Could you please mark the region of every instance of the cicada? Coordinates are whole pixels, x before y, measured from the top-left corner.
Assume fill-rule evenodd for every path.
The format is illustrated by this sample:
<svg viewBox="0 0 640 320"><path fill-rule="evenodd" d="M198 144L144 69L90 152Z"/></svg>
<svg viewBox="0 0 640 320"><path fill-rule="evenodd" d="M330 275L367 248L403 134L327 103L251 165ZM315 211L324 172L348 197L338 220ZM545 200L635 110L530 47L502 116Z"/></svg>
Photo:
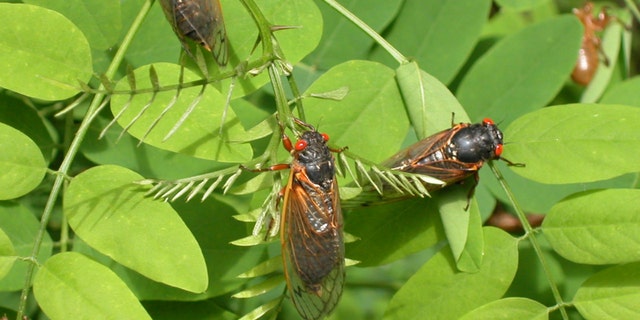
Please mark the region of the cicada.
<svg viewBox="0 0 640 320"><path fill-rule="evenodd" d="M194 57L186 40L188 38L194 41L212 53L218 64L222 66L226 65L228 61L228 44L221 6L219 0L160 0L163 10L174 31L180 40L185 51L192 57Z"/></svg>
<svg viewBox="0 0 640 320"><path fill-rule="evenodd" d="M477 124L461 123L454 125L449 129L437 133L422 140L399 152L382 163L382 165L394 170L426 175L443 181L445 185L426 185L427 190L432 191L447 186L465 179L471 176L475 176L476 185L478 180L478 171L486 161L501 159L510 165L523 166L523 164L515 163L500 157L503 151L503 134L491 119L485 118L482 122ZM469 196L472 196L475 185L470 192Z"/></svg>
<svg viewBox="0 0 640 320"><path fill-rule="evenodd" d="M288 137L283 133L283 144L293 157L292 163L275 165L261 171L290 169L289 179L283 191L283 201L280 228L281 243L284 271L289 293L296 308L303 319L318 319L323 318L332 312L341 297L345 276L345 261L343 237L343 220L335 172L335 162L332 151L327 145L328 135L317 132L314 127L295 118L295 123L309 130L302 133L296 143L292 144Z"/></svg>

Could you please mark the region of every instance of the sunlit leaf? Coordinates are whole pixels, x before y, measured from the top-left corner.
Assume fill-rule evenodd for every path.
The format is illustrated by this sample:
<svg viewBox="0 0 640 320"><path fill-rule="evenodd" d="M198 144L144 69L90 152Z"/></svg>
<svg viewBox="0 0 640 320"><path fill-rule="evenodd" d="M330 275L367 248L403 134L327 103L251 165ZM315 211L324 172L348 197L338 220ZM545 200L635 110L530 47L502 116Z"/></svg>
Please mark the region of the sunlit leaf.
<svg viewBox="0 0 640 320"><path fill-rule="evenodd" d="M0 122L0 149L5 151L0 154L0 182L0 200L13 199L21 196L31 191L38 186L44 177L46 170L46 164L39 148L30 138L19 131Z"/></svg>
<svg viewBox="0 0 640 320"><path fill-rule="evenodd" d="M56 100L69 98L79 92L77 81L87 82L92 74L91 56L90 47L83 33L72 23L59 13L38 6L19 4L0 3L0 21L3 21L0 28L0 86L31 97L47 100Z"/></svg>
<svg viewBox="0 0 640 320"><path fill-rule="evenodd" d="M404 319L413 318L417 315L427 315L431 319L454 319L477 307L499 298L504 294L509 287L517 270L518 260L517 241L503 231L493 228L484 228L485 244L484 258L480 270L476 273L459 272L448 248L444 248L411 277L391 299L385 313L385 319Z"/></svg>
<svg viewBox="0 0 640 320"><path fill-rule="evenodd" d="M597 191L588 191L575 194L565 199L554 206L547 215L542 225L545 237L549 240L555 251L567 259L575 262L589 264L608 264L628 262L640 260L640 253L637 249L640 244L640 233L637 232L640 225L640 190L634 189L609 189Z"/></svg>
<svg viewBox="0 0 640 320"><path fill-rule="evenodd" d="M628 173L640 171L640 135L640 131L636 129L635 124L640 122L640 108L617 105L587 104L574 104L545 108L521 117L512 123L504 132L510 143L505 148L505 157L526 163L526 167L518 168L512 167L513 171L529 179L550 184L589 182L608 179Z"/></svg>
<svg viewBox="0 0 640 320"><path fill-rule="evenodd" d="M48 260L38 271L34 280L34 293L39 305L50 319L63 319L67 318L80 319L151 319L137 299L120 279L108 268L78 253L69 252L56 255Z"/></svg>
<svg viewBox="0 0 640 320"><path fill-rule="evenodd" d="M636 262L623 265L615 266L604 270L594 275L587 279L576 293L573 301L580 314L587 319L634 319L640 317L640 306L637 302L640 298L640 263Z"/></svg>
<svg viewBox="0 0 640 320"><path fill-rule="evenodd" d="M153 200L144 196L146 189L132 182L143 178L127 169L115 166L98 166L83 172L72 180L65 196L64 211L74 232L92 247L128 267L153 280L196 293L205 291L208 283L205 263L200 247L189 230L174 210L166 203Z"/></svg>

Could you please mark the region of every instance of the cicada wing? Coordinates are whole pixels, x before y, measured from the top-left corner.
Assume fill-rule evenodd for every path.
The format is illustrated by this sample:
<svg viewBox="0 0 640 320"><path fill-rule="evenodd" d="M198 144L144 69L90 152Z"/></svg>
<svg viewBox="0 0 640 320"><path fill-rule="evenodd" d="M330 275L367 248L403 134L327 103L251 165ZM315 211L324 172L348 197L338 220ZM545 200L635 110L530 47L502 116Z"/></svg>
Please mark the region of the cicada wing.
<svg viewBox="0 0 640 320"><path fill-rule="evenodd" d="M415 163L420 161L420 159L426 159L432 157L433 153L441 149L442 145L446 144L452 135L453 129L448 129L435 134L419 141L397 153L383 162L382 165L391 169L403 171L407 171L406 168L411 166Z"/></svg>
<svg viewBox="0 0 640 320"><path fill-rule="evenodd" d="M445 159L443 160L434 161L410 167L402 171L413 173L422 174L441 180L447 185L460 181L474 174L478 171L479 167L476 163L466 163L453 159Z"/></svg>
<svg viewBox="0 0 640 320"><path fill-rule="evenodd" d="M332 192L328 193L324 192L308 191L317 187L307 180L300 180L295 177L292 169L292 176L285 192L281 234L284 269L290 296L296 308L303 319L321 319L333 311L339 301L344 285L345 271L344 248L342 226L342 213L340 208L337 185L333 182ZM326 229L319 230L319 226L326 221Z"/></svg>
<svg viewBox="0 0 640 320"><path fill-rule="evenodd" d="M209 51L211 51L218 64L222 66L226 65L228 63L229 55L229 45L227 37L226 29L224 21L222 12L222 8L219 0L211 0L213 21L212 36L211 38L212 40Z"/></svg>

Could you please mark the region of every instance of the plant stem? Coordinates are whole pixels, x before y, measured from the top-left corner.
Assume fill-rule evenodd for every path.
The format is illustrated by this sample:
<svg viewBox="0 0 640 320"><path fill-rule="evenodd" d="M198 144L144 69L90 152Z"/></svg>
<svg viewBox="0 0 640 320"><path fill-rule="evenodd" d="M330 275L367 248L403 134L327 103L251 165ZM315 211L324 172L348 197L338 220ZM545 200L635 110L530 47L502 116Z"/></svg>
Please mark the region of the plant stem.
<svg viewBox="0 0 640 320"><path fill-rule="evenodd" d="M64 178L68 173L75 157L92 121L96 116L99 107L105 97L105 94L96 94L93 99L87 111L87 114L80 125L58 170L59 173L56 177L42 215L40 228L34 242L30 258L36 260L41 247L42 241L46 233L46 228L65 179ZM141 24L154 2L154 0L146 0L132 24L122 43L105 73L105 78L112 79L124 58L124 55ZM26 308L27 300L35 270L36 264L29 264L25 278L25 283L23 287L16 319L22 320Z"/></svg>
<svg viewBox="0 0 640 320"><path fill-rule="evenodd" d="M549 283L551 291L562 315L563 319L568 320L569 318L565 307L565 303L562 298L557 285L554 279L549 266L532 228L519 204L515 198L510 187L496 166L493 161L489 161L489 166L497 178L510 201L519 219L520 220L528 238L542 266L542 268Z"/></svg>
<svg viewBox="0 0 640 320"><path fill-rule="evenodd" d="M635 17L636 21L640 22L640 13L637 7L632 0L625 0L626 5L629 9L633 15Z"/></svg>
<svg viewBox="0 0 640 320"><path fill-rule="evenodd" d="M244 6L250 14L256 24L259 31L259 37L262 43L263 49L263 55L269 54L273 54L274 50L273 46L273 42L271 41L272 33L271 28L271 24L262 13L262 12L253 0L239 0Z"/></svg>
<svg viewBox="0 0 640 320"><path fill-rule="evenodd" d="M400 64L404 64L410 61L396 49L374 30L368 25L340 4L334 0L324 0L326 3L345 17L368 35L375 41L384 49Z"/></svg>

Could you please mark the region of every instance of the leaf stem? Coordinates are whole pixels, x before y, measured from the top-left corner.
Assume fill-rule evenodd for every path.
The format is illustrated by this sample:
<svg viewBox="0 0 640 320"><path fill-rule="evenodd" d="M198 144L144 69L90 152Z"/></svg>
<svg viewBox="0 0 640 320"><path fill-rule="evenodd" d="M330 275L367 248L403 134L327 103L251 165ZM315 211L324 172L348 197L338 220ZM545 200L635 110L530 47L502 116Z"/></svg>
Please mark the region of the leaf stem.
<svg viewBox="0 0 640 320"><path fill-rule="evenodd" d="M631 12L637 21L640 22L640 12L637 7L632 0L625 0L625 3L627 7Z"/></svg>
<svg viewBox="0 0 640 320"><path fill-rule="evenodd" d="M410 62L407 58L388 42L380 35L368 25L351 12L336 1L334 0L325 0L323 1L345 17L368 35L375 41L384 49L400 64L404 64Z"/></svg>
<svg viewBox="0 0 640 320"><path fill-rule="evenodd" d="M510 187L493 161L489 161L489 166L498 180L514 208L515 212L519 219L534 250L542 266L542 268L549 283L551 291L562 315L563 319L568 320L569 318L565 307L565 303L563 300L545 257L536 237L533 229L527 219L525 214L514 196Z"/></svg>
<svg viewBox="0 0 640 320"><path fill-rule="evenodd" d="M59 174L55 178L50 195L45 206L41 220L40 228L34 242L30 258L37 259L46 230L50 218L64 182L67 174L93 119L97 116L97 110L106 94L96 94L93 99L87 111L87 115L80 125L58 170ZM132 24L122 43L105 73L105 78L112 79L124 58L125 53L129 46L133 38L154 2L154 0L146 0ZM29 264L25 278L25 283L22 289L16 319L21 320L25 312L30 289L36 266L35 264Z"/></svg>

